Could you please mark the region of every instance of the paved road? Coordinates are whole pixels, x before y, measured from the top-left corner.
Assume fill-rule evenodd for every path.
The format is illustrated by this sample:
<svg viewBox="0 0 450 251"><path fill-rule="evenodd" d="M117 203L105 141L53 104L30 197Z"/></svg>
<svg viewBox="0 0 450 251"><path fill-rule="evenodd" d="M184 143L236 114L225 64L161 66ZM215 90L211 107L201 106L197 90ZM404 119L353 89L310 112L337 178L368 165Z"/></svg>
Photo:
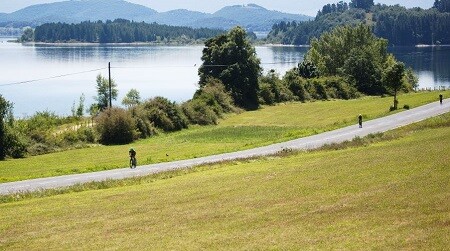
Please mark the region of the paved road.
<svg viewBox="0 0 450 251"><path fill-rule="evenodd" d="M311 149L319 147L325 144L337 143L352 139L358 136L363 137L371 133L382 132L416 122L448 112L450 112L450 99L446 99L443 105L436 102L406 111L385 117L365 122L364 121L363 128L358 128L357 124L343 128L307 137L262 147L242 151L192 159L141 166L135 169L125 168L91 173L70 175L30 180L0 184L0 194L7 194L20 192L54 188L65 187L80 183L84 183L94 181L101 181L109 179L121 179L131 177L142 176L154 173L190 167L201 164L210 163L226 160L262 156L276 153L284 149Z"/></svg>

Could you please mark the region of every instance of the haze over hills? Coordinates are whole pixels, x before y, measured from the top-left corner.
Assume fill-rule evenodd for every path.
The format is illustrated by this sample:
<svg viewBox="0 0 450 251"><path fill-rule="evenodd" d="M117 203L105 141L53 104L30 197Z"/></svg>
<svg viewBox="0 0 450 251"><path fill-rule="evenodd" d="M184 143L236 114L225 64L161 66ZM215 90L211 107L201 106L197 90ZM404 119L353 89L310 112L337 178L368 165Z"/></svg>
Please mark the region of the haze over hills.
<svg viewBox="0 0 450 251"><path fill-rule="evenodd" d="M288 14L277 11L268 10L263 7L254 4L244 5L238 5L225 7L212 14L179 9L160 13L150 8L141 5L130 3L124 0L72 0L46 4L33 5L9 14L0 14L0 27L11 26L17 27L30 26L36 26L44 23L53 22L78 23L84 21L112 20L120 18L141 22L140 21L178 26L187 26L195 28L205 27L206 28L215 28L228 29L236 25L240 25L252 31L266 31L270 30L273 24L282 21L304 21L313 18L305 15Z"/></svg>

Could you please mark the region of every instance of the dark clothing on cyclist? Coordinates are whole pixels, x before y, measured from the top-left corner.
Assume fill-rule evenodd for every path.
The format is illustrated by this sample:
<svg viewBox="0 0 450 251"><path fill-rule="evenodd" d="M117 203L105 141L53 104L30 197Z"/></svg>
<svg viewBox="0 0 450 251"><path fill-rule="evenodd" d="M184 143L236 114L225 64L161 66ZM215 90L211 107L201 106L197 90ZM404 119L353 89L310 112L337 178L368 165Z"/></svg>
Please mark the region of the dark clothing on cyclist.
<svg viewBox="0 0 450 251"><path fill-rule="evenodd" d="M358 117L359 128L362 128L362 116L361 113Z"/></svg>
<svg viewBox="0 0 450 251"><path fill-rule="evenodd" d="M132 149L129 151L129 156L134 158L135 156L136 158L136 151Z"/></svg>

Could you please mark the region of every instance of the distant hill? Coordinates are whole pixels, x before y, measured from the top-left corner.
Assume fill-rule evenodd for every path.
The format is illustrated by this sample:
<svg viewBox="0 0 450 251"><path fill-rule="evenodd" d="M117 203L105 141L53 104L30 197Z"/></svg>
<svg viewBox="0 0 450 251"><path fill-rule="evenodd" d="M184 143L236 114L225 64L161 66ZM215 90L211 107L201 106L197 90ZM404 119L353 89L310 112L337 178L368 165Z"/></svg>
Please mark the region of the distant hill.
<svg viewBox="0 0 450 251"><path fill-rule="evenodd" d="M71 0L67 1L45 4L34 5L9 14L0 14L0 26L10 26L21 27L29 25L34 27L41 24L52 22L79 23L83 21L113 20L119 18L141 22L142 21L150 23L154 22L168 25L179 26L214 28L228 29L236 25L240 25L251 31L269 31L274 23L285 21L303 21L312 19L312 17L302 15L290 14L268 10L260 6L254 4L244 5L238 5L226 7L212 14L186 10L182 9L159 13L153 9L137 4L133 4L123 0Z"/></svg>
<svg viewBox="0 0 450 251"><path fill-rule="evenodd" d="M179 10L174 10L166 12L158 13L152 16L147 17L146 21L152 23L150 22L155 22L161 24L171 25L176 26L193 26L190 24L197 22L198 20L202 20L208 18L210 14L199 12L191 11L183 9L177 9ZM204 27L206 26L201 26Z"/></svg>
<svg viewBox="0 0 450 251"><path fill-rule="evenodd" d="M312 19L312 17L302 15L283 13L278 11L274 11L268 10L258 5L254 4L250 4L248 5L237 5L225 7L218 11L213 14L214 17L219 17L235 21L248 29L255 31L267 31L272 28L273 24L278 23L282 21L306 21Z"/></svg>
<svg viewBox="0 0 450 251"><path fill-rule="evenodd" d="M9 14L2 20L0 22L27 22L33 26L49 22L56 22L77 23L89 20L93 21L102 20L113 20L119 18L123 18L137 20L142 20L147 17L156 14L156 11L141 5L134 4L121 0L71 0L73 1L68 1L45 4L33 5Z"/></svg>

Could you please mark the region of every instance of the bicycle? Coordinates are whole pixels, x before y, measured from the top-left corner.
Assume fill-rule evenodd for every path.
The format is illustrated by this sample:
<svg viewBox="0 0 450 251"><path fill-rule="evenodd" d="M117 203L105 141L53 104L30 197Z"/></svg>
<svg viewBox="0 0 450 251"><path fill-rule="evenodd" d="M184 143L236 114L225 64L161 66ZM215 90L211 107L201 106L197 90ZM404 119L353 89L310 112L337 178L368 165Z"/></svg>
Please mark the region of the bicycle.
<svg viewBox="0 0 450 251"><path fill-rule="evenodd" d="M132 169L136 168L137 164L137 162L136 157L130 157L130 168Z"/></svg>

